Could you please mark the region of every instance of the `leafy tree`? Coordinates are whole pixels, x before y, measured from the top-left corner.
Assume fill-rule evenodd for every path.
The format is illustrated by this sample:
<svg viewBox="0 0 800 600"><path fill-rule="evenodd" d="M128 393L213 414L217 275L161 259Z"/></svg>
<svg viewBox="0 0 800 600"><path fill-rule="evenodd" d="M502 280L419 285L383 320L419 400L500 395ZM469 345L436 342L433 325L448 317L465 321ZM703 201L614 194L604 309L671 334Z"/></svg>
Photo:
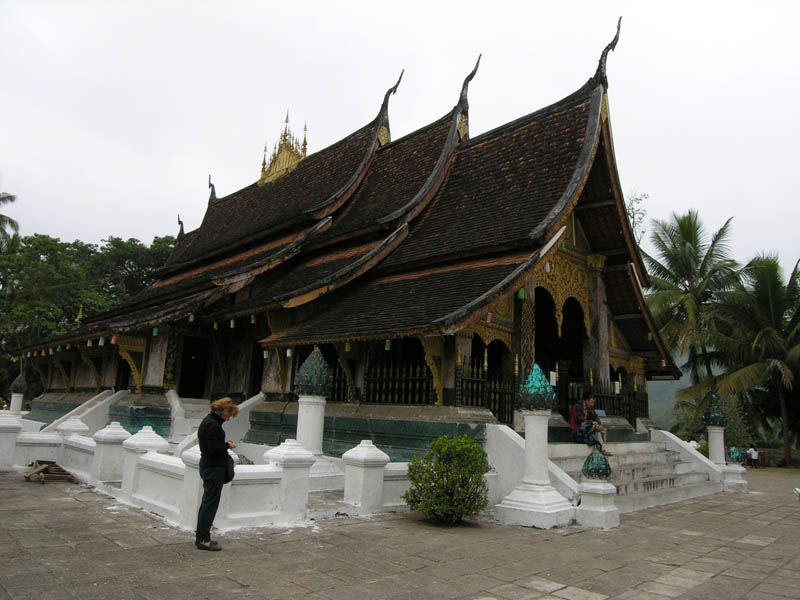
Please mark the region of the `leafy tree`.
<svg viewBox="0 0 800 600"><path fill-rule="evenodd" d="M694 384L701 380L700 370L705 367L705 377L712 377L713 354L708 343L709 333L713 328L711 307L718 294L733 287L738 279L738 265L729 255L728 243L731 218L708 241L697 211L691 210L685 215L672 214L672 219L668 221L654 220L651 241L657 252L657 256L644 255L651 277L651 290L646 299L664 340L673 355L688 355L687 361L682 367L688 370Z"/></svg>
<svg viewBox="0 0 800 600"><path fill-rule="evenodd" d="M777 398L782 426L785 463L790 463L790 424L788 400L792 396L800 369L800 275L797 263L785 284L777 255L761 255L750 262L743 271L743 279L732 290L721 295L715 311L720 324L713 341L727 370L717 383L720 394L747 393L753 390L766 390L769 396Z"/></svg>
<svg viewBox="0 0 800 600"><path fill-rule="evenodd" d="M152 272L165 261L175 242L173 237L156 237L150 249L135 239L124 240L110 236L101 247L79 241L64 242L46 235L37 234L23 237L13 236L0 258L0 345L7 351L31 345L41 340L66 334L79 326L77 318L80 313L87 317L107 311L148 286L152 281ZM0 375L4 392L18 371L18 366L10 364L10 354L0 358Z"/></svg>
<svg viewBox="0 0 800 600"><path fill-rule="evenodd" d="M5 252L8 244L11 239L12 235L9 230L15 234L17 233L19 227L17 221L3 214L0 214L0 252ZM4 192L0 192L0 206L16 201L16 196Z"/></svg>

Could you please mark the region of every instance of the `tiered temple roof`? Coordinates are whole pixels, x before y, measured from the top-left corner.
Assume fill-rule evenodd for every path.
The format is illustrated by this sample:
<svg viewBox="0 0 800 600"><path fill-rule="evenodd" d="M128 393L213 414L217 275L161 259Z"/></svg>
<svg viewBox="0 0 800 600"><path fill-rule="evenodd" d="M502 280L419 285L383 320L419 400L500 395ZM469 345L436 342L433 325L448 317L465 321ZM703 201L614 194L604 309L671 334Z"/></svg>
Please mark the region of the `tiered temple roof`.
<svg viewBox="0 0 800 600"><path fill-rule="evenodd" d="M467 89L479 65L466 77L455 107L443 117L398 140L389 141L389 100L401 81L387 91L376 119L329 147L302 158L278 178L257 182L220 199L213 192L200 228L179 237L177 247L151 287L111 312L87 320L83 329L62 339L80 339L92 335L140 330L193 315L214 320L255 313L286 314L270 321L271 329L263 344L279 346L306 343L452 333L487 314L490 305L514 293L532 276L536 265L581 234L594 254L605 255L605 279L611 318L636 353L647 358L646 373L654 377L678 373L661 343L641 293L648 280L627 219L617 174L608 116L605 58L617 38L604 51L595 75L568 97L474 138L469 138ZM247 287L247 298L231 295ZM311 303L313 310L294 310Z"/></svg>

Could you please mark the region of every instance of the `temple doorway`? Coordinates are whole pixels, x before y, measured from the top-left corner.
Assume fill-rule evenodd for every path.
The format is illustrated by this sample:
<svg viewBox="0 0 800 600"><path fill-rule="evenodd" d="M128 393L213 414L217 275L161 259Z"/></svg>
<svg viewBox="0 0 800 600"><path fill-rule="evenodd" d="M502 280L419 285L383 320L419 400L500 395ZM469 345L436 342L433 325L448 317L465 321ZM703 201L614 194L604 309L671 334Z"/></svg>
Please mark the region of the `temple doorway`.
<svg viewBox="0 0 800 600"><path fill-rule="evenodd" d="M205 393L208 357L209 345L208 339L185 336L183 342L183 353L181 362L180 379L178 390L179 396L185 398L205 398Z"/></svg>

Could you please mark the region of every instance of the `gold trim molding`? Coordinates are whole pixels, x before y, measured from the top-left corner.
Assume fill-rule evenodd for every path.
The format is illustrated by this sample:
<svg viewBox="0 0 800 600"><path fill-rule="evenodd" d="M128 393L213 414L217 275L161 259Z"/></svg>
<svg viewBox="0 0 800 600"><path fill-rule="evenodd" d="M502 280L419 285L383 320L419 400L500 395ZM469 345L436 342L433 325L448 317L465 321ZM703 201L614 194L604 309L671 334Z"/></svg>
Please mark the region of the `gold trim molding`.
<svg viewBox="0 0 800 600"><path fill-rule="evenodd" d="M586 260L583 256L569 257L562 252L555 252L550 259L539 263L534 269L535 285L548 291L554 300L558 330L561 335L563 320L563 307L568 298L574 298L579 304L583 310L584 322L587 334L591 331L590 325L589 298L589 281Z"/></svg>
<svg viewBox="0 0 800 600"><path fill-rule="evenodd" d="M433 376L435 389L437 397L436 406L444 406L442 368L444 353L444 341L442 337L438 336L427 336L419 338L425 351L425 361Z"/></svg>

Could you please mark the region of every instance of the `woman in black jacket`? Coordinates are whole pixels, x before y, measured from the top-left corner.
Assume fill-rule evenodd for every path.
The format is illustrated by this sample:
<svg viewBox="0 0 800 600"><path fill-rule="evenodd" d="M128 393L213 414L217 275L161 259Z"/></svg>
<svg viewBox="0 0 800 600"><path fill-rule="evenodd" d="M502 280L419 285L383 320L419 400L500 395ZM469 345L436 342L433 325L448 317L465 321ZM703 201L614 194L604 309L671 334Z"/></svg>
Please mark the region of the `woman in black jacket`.
<svg viewBox="0 0 800 600"><path fill-rule="evenodd" d="M214 551L222 550L217 542L211 542L210 532L219 504L226 471L226 458L228 450L237 447L233 441L227 440L221 424L238 415L239 408L231 398L227 397L211 402L211 412L204 418L199 427L197 433L201 456L199 467L199 473L203 481L203 496L198 513L195 544L198 549Z"/></svg>

